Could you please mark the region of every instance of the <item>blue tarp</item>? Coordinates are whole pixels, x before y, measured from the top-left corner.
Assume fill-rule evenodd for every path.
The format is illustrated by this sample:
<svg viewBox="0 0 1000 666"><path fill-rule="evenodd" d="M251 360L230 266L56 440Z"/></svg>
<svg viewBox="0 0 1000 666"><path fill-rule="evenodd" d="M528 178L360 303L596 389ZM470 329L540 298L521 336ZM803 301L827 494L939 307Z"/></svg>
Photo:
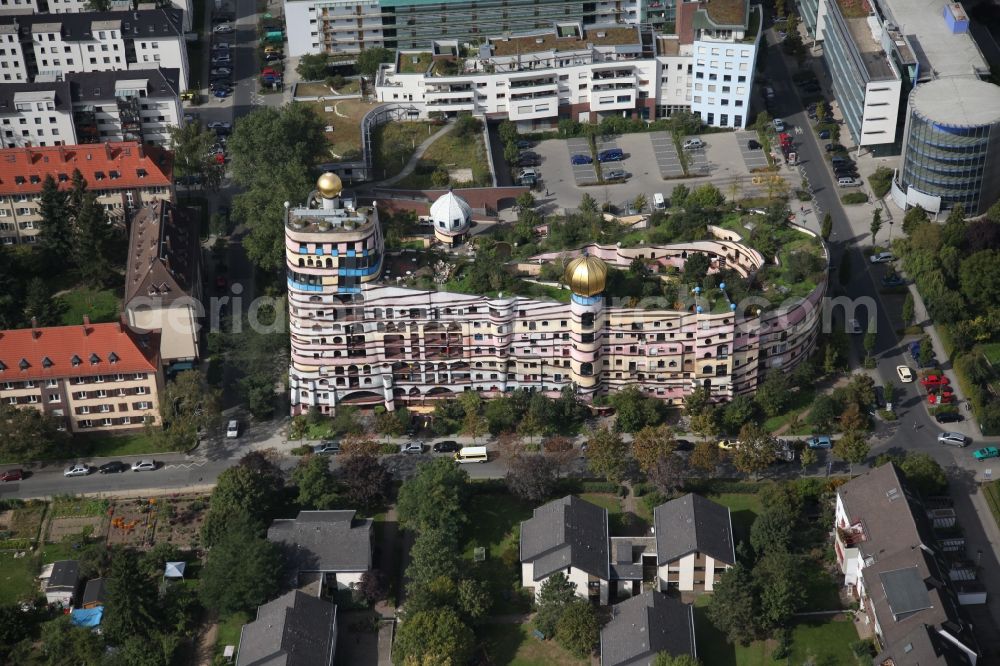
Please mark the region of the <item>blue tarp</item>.
<svg viewBox="0 0 1000 666"><path fill-rule="evenodd" d="M103 606L99 606L91 609L76 609L71 612L71 621L73 625L81 627L90 628L98 626L101 622L103 614Z"/></svg>

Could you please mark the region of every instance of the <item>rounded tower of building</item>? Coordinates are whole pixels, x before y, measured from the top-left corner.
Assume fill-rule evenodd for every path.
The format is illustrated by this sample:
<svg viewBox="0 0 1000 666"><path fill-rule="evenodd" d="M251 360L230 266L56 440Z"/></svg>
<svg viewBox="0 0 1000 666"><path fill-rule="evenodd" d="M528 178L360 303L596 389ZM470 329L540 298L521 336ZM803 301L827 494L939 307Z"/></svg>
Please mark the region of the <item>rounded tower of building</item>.
<svg viewBox="0 0 1000 666"><path fill-rule="evenodd" d="M602 295L606 286L607 266L601 259L585 254L567 264L563 281L572 289L570 327L572 343L571 360L571 374L583 397L592 396L601 385L601 358L600 351L603 340L604 316L604 299Z"/></svg>
<svg viewBox="0 0 1000 666"><path fill-rule="evenodd" d="M430 207L430 211L436 240L450 247L457 246L464 240L471 224L472 210L469 204L463 199L449 190L448 192L437 199Z"/></svg>
<svg viewBox="0 0 1000 666"><path fill-rule="evenodd" d="M967 216L983 214L1000 197L1000 86L973 78L946 77L918 85L909 96L901 164L896 183L893 188L893 197L901 207L919 205L930 211L948 210L961 203Z"/></svg>

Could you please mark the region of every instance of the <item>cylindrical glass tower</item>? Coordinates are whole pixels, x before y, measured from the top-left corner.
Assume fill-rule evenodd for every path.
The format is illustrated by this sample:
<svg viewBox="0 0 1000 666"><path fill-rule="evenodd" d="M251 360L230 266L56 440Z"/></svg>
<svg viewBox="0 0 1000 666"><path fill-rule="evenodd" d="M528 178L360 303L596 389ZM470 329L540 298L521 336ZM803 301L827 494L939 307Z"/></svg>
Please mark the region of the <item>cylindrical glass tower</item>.
<svg viewBox="0 0 1000 666"><path fill-rule="evenodd" d="M939 208L944 211L962 203L968 216L984 213L1000 196L1000 87L974 78L948 77L916 86L909 98L899 183L909 205L921 204L926 208L934 208L932 202L939 201Z"/></svg>

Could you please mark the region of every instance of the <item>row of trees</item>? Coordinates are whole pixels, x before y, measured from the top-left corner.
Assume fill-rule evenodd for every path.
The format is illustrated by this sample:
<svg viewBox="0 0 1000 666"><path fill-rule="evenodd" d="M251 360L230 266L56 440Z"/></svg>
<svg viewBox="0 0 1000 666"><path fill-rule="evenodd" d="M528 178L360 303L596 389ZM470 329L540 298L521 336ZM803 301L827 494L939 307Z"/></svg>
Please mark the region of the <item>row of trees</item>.
<svg viewBox="0 0 1000 666"><path fill-rule="evenodd" d="M485 402L477 392L464 392L456 400L440 401L436 403L432 423L435 434L444 435L459 432L476 438L488 432L495 435L507 432L515 432L523 436L531 438L542 435L569 435L577 432L587 413L586 408L578 402L571 388L565 387L559 398L553 399L539 393L519 390Z"/></svg>

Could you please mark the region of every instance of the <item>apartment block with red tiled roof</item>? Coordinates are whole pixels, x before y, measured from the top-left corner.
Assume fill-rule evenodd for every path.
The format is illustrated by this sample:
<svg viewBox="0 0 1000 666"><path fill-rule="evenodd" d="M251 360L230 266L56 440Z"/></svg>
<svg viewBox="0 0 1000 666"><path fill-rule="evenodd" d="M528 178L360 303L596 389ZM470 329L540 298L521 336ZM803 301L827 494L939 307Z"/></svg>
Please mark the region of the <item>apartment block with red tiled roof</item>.
<svg viewBox="0 0 1000 666"><path fill-rule="evenodd" d="M140 207L162 200L172 201L175 196L173 180L173 153L164 149L135 142L111 142L113 143L0 149L0 242L5 244L34 243L41 219L38 200L45 178L51 174L63 191L71 188L74 170L80 170L89 190L97 195L99 203L104 206L111 221L121 224Z"/></svg>
<svg viewBox="0 0 1000 666"><path fill-rule="evenodd" d="M134 332L121 323L91 324L86 316L80 325L53 327L36 327L0 331L0 401L25 408L34 408L64 420L66 428L72 432L120 431L143 427L147 422L159 424L158 402L162 383L156 334Z"/></svg>

